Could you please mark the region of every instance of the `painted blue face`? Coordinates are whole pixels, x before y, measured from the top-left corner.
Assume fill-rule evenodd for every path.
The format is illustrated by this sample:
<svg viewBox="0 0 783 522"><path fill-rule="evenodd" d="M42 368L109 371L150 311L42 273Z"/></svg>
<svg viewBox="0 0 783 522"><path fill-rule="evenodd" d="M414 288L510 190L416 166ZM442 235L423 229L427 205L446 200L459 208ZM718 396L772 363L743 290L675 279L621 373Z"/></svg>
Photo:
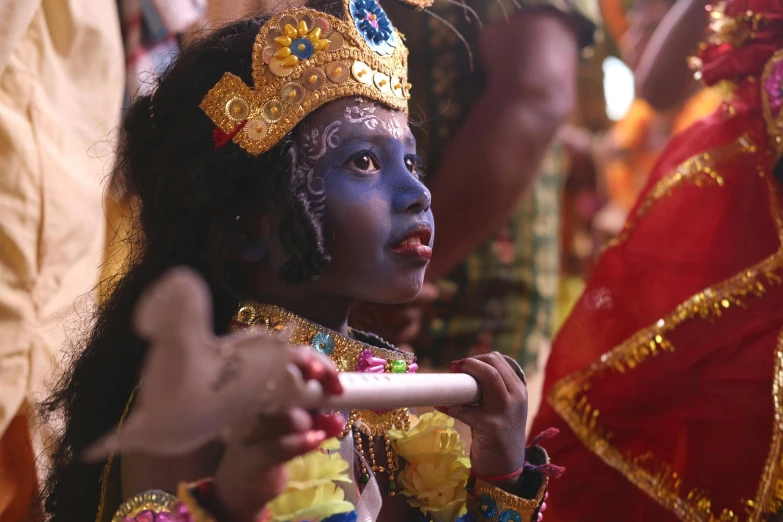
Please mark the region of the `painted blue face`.
<svg viewBox="0 0 783 522"><path fill-rule="evenodd" d="M328 104L309 117L300 127L299 142L311 168L307 184L310 197L322 217L325 245L332 258L315 284L324 292L378 303L401 303L413 299L419 292L432 251L434 229L430 193L421 182L416 171L416 146L404 113L393 111L359 98L344 98Z"/></svg>

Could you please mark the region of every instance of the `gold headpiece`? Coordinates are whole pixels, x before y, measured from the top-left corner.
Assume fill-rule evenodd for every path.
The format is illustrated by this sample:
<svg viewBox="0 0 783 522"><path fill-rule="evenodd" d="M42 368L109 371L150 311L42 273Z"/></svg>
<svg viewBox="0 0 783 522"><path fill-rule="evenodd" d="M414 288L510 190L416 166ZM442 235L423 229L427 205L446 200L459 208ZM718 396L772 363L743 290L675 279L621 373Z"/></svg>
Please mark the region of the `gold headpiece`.
<svg viewBox="0 0 783 522"><path fill-rule="evenodd" d="M407 81L407 51L402 39L376 0L343 0L343 20L322 12L306 8L289 9L270 18L258 32L252 52L253 88L249 87L237 75L226 73L199 105L220 130L216 132L216 145L232 140L252 155L257 155L269 150L309 114L326 103L346 96L361 96L381 103L393 109L407 111L410 85Z"/></svg>

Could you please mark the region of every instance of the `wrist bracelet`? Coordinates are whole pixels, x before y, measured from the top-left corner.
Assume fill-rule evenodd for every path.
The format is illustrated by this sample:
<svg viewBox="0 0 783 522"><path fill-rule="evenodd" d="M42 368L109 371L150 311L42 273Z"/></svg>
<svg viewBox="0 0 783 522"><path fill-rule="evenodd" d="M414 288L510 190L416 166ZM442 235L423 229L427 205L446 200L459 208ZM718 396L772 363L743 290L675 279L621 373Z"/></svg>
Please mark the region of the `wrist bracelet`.
<svg viewBox="0 0 783 522"><path fill-rule="evenodd" d="M467 500L468 509L479 522L535 522L546 492L547 480L545 479L534 499L524 499L504 491L482 480L478 480L469 493Z"/></svg>
<svg viewBox="0 0 783 522"><path fill-rule="evenodd" d="M524 465L517 470L509 474L505 475L492 476L486 475L478 475L471 473L472 478L477 480L481 480L487 482L500 482L517 478L522 475L524 469Z"/></svg>

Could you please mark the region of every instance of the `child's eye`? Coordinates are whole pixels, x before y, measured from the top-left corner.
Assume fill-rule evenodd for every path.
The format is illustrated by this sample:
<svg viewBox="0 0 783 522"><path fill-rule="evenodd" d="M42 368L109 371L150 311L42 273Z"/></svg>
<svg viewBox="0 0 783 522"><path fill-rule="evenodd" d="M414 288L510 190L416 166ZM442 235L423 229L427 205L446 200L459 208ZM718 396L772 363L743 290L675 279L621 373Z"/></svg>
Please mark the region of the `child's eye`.
<svg viewBox="0 0 783 522"><path fill-rule="evenodd" d="M373 172L380 169L380 165L375 155L370 152L364 151L351 157L346 164L348 166L362 172Z"/></svg>
<svg viewBox="0 0 783 522"><path fill-rule="evenodd" d="M405 163L407 170L416 176L420 180L424 178L425 163L423 155L417 154L412 154L405 157Z"/></svg>
<svg viewBox="0 0 783 522"><path fill-rule="evenodd" d="M408 155L410 156L406 156L405 161L406 168L407 168L409 172L413 173L416 169L417 165L417 163L415 155Z"/></svg>

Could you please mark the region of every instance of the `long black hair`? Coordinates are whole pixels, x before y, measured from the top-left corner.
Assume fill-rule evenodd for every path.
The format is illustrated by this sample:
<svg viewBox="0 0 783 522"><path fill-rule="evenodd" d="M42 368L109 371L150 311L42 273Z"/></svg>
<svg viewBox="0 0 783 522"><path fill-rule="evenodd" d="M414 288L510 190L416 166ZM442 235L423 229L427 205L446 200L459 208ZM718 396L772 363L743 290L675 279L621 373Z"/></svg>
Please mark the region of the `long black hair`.
<svg viewBox="0 0 783 522"><path fill-rule="evenodd" d="M274 212L280 219L279 237L288 257L279 276L290 285L315 278L329 259L323 243L321 227L294 173L303 168L302 154L291 134L266 153L255 158L231 142L216 150L212 136L214 125L198 105L225 72L231 72L252 86L251 54L256 34L267 19L255 18L234 22L191 43L160 78L152 94L139 97L127 111L121 130L116 170L129 195L135 200L129 259L110 296L100 305L85 337L74 343L73 357L57 389L43 406L43 412L64 422L64 429L54 448L52 468L44 493L44 509L53 522L88 521L96 517L103 464L86 464L79 458L83 450L117 423L138 380L147 345L132 332L131 315L139 295L166 270L177 265L191 266L205 278L212 292L216 333L225 333L239 300L246 298L238 291L235 257L237 246L248 240L254 225L265 212ZM333 2L320 2L316 8L339 15Z"/></svg>

